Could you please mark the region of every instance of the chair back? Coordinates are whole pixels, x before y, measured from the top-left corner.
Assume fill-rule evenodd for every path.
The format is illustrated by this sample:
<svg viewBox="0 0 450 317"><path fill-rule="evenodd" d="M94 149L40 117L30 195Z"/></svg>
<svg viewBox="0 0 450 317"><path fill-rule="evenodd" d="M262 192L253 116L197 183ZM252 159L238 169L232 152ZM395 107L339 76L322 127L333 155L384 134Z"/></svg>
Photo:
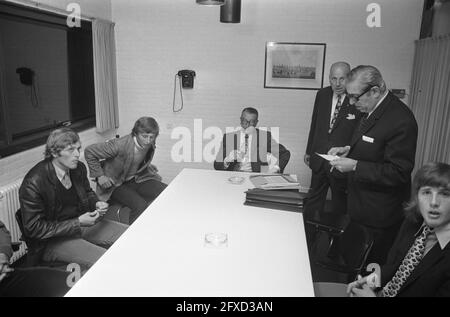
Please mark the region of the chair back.
<svg viewBox="0 0 450 317"><path fill-rule="evenodd" d="M340 236L338 249L341 256L346 266L353 268L355 272L360 272L364 266L369 253L373 245L373 237L369 231L364 227L354 222L350 222L345 229L342 235Z"/></svg>

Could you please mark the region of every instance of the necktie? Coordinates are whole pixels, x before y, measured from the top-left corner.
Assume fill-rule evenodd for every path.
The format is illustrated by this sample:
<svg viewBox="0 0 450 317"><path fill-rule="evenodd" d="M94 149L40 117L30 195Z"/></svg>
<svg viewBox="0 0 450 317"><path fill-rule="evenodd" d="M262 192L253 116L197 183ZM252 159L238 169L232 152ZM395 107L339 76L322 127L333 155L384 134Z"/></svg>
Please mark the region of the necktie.
<svg viewBox="0 0 450 317"><path fill-rule="evenodd" d="M248 151L248 143L249 135L247 134L245 134L245 147L244 149L246 155Z"/></svg>
<svg viewBox="0 0 450 317"><path fill-rule="evenodd" d="M331 120L329 128L328 133L331 133L332 130L339 113L341 106L342 106L341 101L341 95L339 95L337 101L337 102L334 113L333 114L332 120Z"/></svg>
<svg viewBox="0 0 450 317"><path fill-rule="evenodd" d="M425 247L425 241L427 236L432 230L427 226L425 226L421 235L417 237L414 243L409 250L395 274L391 280L387 283L383 289L380 294L383 297L395 297L400 289L407 279L411 274L422 259L424 253Z"/></svg>
<svg viewBox="0 0 450 317"><path fill-rule="evenodd" d="M70 189L72 185L69 174L70 173L66 172L61 180L62 185L67 189Z"/></svg>
<svg viewBox="0 0 450 317"><path fill-rule="evenodd" d="M359 132L363 131L366 128L368 120L368 115L367 113L365 114L361 117L360 123L358 129Z"/></svg>

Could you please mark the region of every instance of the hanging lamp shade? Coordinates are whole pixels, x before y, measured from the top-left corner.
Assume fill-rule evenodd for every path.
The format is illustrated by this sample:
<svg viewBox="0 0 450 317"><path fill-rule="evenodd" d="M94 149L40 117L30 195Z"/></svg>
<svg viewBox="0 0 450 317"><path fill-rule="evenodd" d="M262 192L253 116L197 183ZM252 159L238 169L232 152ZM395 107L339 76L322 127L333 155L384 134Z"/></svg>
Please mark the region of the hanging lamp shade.
<svg viewBox="0 0 450 317"><path fill-rule="evenodd" d="M241 13L241 0L225 0L225 4L220 8L220 22L225 23L240 23Z"/></svg>
<svg viewBox="0 0 450 317"><path fill-rule="evenodd" d="M196 0L196 3L202 5L219 5L221 6L225 4L225 0Z"/></svg>

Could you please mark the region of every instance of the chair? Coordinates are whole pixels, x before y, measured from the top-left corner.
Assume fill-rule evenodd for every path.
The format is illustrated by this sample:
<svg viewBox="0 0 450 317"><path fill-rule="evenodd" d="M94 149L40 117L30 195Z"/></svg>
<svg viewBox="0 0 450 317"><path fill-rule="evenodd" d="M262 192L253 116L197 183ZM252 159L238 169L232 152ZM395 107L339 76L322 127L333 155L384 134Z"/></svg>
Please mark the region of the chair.
<svg viewBox="0 0 450 317"><path fill-rule="evenodd" d="M283 174L284 172L284 170L290 159L291 155L290 151L285 148L282 144L279 144L280 148L280 153L283 148L285 151L282 156L281 155L279 159L280 165L279 163L280 173Z"/></svg>
<svg viewBox="0 0 450 317"><path fill-rule="evenodd" d="M328 233L329 238L329 243L328 250L330 250L334 247L334 243L337 238L342 234L348 225L350 221L348 215L344 215L336 213L320 211L316 211L312 213L304 213L304 220L306 228L305 228L308 233L308 241L311 249L315 249L316 245L317 236L322 232Z"/></svg>
<svg viewBox="0 0 450 317"><path fill-rule="evenodd" d="M345 273L347 276L347 281L353 280L356 276L358 274L362 272L368 255L373 245L373 237L369 231L364 227L354 222L349 222L344 231L340 236L339 240L336 246L335 252L331 253L327 252L313 254L313 258L314 264L324 269L336 272Z"/></svg>
<svg viewBox="0 0 450 317"><path fill-rule="evenodd" d="M120 204L109 199L108 204L109 202L109 207L107 212L103 218L119 222L125 224L129 225L129 218L131 210L129 207Z"/></svg>

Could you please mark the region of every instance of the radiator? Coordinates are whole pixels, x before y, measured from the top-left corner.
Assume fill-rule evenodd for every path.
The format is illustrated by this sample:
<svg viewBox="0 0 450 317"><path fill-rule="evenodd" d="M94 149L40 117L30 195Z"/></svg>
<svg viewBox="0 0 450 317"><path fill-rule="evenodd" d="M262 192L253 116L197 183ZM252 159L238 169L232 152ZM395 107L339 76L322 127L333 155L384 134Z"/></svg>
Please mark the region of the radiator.
<svg viewBox="0 0 450 317"><path fill-rule="evenodd" d="M20 238L21 234L19 227L15 219L15 212L20 208L19 199L19 190L22 180L22 178L6 186L0 188L0 221L3 222L10 232L12 242L21 242ZM14 253L11 259L11 262L15 262L24 255L26 254L26 245L22 242L18 251Z"/></svg>

